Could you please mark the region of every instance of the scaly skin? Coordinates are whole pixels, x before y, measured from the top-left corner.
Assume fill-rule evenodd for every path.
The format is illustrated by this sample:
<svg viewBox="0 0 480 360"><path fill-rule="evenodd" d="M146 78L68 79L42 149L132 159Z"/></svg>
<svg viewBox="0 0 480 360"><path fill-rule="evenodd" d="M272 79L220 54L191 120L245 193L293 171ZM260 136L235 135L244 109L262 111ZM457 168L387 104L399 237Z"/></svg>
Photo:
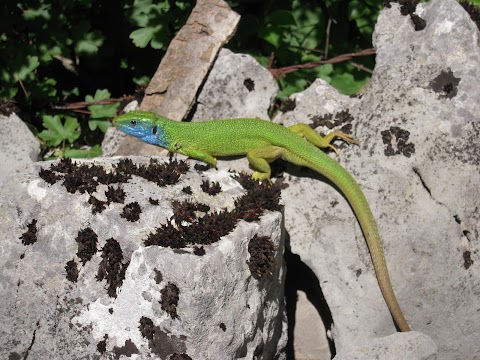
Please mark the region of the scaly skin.
<svg viewBox="0 0 480 360"><path fill-rule="evenodd" d="M375 220L363 192L350 174L338 163L319 149L328 147L337 150L329 143L338 137L355 144L354 138L341 132L333 132L323 138L305 124L299 124L287 128L271 122L258 119L228 119L199 122L176 122L150 112L133 111L114 118L114 123L117 128L148 143L160 146L172 152L177 152L216 166L216 157L239 155L246 155L254 172L252 176L256 179L270 181L270 167L269 163L279 158L300 166L305 166L324 176L339 188L350 204L359 222L367 242L379 285L387 305L400 331L411 331L404 317L393 290L387 268L381 240Z"/></svg>

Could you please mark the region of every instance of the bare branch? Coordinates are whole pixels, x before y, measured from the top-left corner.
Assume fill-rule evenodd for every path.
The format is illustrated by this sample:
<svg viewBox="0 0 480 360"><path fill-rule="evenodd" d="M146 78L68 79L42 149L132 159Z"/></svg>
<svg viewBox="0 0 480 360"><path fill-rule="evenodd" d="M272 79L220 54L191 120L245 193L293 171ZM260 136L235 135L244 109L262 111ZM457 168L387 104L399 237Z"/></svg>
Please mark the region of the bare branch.
<svg viewBox="0 0 480 360"><path fill-rule="evenodd" d="M304 69L314 68L321 65L338 63L351 60L352 58L373 55L375 54L375 48L368 48L355 53L348 53L340 55L330 59L323 60L310 62L303 64L293 65L275 69L270 68L268 69L276 79L289 73Z"/></svg>

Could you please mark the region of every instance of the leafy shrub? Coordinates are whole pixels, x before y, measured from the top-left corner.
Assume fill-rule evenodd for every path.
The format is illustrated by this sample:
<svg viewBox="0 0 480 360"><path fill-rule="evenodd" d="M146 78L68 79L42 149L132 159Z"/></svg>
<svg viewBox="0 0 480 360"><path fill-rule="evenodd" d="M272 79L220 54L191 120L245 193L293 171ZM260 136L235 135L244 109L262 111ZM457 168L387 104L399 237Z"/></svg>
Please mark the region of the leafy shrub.
<svg viewBox="0 0 480 360"><path fill-rule="evenodd" d="M0 110L9 111L15 106L42 141L48 156L92 156L99 153L99 143L126 94L134 94L137 86L144 86L150 79L175 33L184 23L194 5L192 0L107 0L103 1L83 0L60 1L52 0L3 0L0 10ZM311 63L370 48L373 29L382 4L377 0L352 0L347 2L340 0L292 0L258 1L227 1L242 17L237 33L227 46L235 52L249 53L276 74L281 88L279 98L284 99L292 93L301 91L317 78L324 79L346 94L353 94L368 80L374 65L374 56L363 56L347 61L313 67Z"/></svg>

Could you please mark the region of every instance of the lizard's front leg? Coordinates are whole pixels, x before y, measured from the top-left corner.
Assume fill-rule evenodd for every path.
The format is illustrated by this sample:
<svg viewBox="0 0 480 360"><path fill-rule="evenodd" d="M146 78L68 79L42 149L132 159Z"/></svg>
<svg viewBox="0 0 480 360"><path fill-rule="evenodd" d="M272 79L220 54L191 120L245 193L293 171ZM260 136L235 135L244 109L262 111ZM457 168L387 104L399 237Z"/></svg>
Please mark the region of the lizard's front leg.
<svg viewBox="0 0 480 360"><path fill-rule="evenodd" d="M273 146L265 146L256 148L247 152L247 157L249 161L250 167L255 170L252 176L255 180L259 180L261 181L266 180L270 182L271 170L270 163L279 158L283 156L285 152L284 148L271 145Z"/></svg>
<svg viewBox="0 0 480 360"><path fill-rule="evenodd" d="M350 143L355 144L359 143L351 136L340 131L333 131L323 137L319 135L316 131L306 124L296 124L288 127L289 130L304 138L311 143L320 148L330 148L335 151L338 156L338 150L330 143L336 138L340 138Z"/></svg>
<svg viewBox="0 0 480 360"><path fill-rule="evenodd" d="M216 165L217 161L215 157L204 151L196 149L182 148L178 148L177 151L178 152L191 158L202 161L212 166L212 167L216 168Z"/></svg>

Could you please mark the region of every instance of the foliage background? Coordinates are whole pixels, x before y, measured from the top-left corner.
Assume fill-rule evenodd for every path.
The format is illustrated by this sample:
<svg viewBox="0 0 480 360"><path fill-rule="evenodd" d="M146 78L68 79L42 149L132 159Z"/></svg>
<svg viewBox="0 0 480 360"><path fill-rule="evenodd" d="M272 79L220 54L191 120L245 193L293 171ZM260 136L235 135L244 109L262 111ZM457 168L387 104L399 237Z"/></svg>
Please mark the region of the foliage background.
<svg viewBox="0 0 480 360"><path fill-rule="evenodd" d="M0 9L0 111L6 113L16 111L42 141L47 157L75 157L96 156L100 154L99 142L120 104L109 99L140 93L155 71L172 38L185 22L195 3L191 0L106 0L102 1L84 0L61 1L55 0L3 0ZM238 0L228 2L233 9L242 15L238 31L227 47L234 51L252 54L262 65L277 68L319 60L372 47L371 38L376 18L383 5L376 0ZM374 56L368 56L346 62L293 72L279 79L281 90L278 97L283 100L290 94L303 90L316 78L323 78L344 93L353 94L369 79L370 71L374 66ZM96 105L79 103L97 101ZM329 36L325 35L330 21Z"/></svg>

